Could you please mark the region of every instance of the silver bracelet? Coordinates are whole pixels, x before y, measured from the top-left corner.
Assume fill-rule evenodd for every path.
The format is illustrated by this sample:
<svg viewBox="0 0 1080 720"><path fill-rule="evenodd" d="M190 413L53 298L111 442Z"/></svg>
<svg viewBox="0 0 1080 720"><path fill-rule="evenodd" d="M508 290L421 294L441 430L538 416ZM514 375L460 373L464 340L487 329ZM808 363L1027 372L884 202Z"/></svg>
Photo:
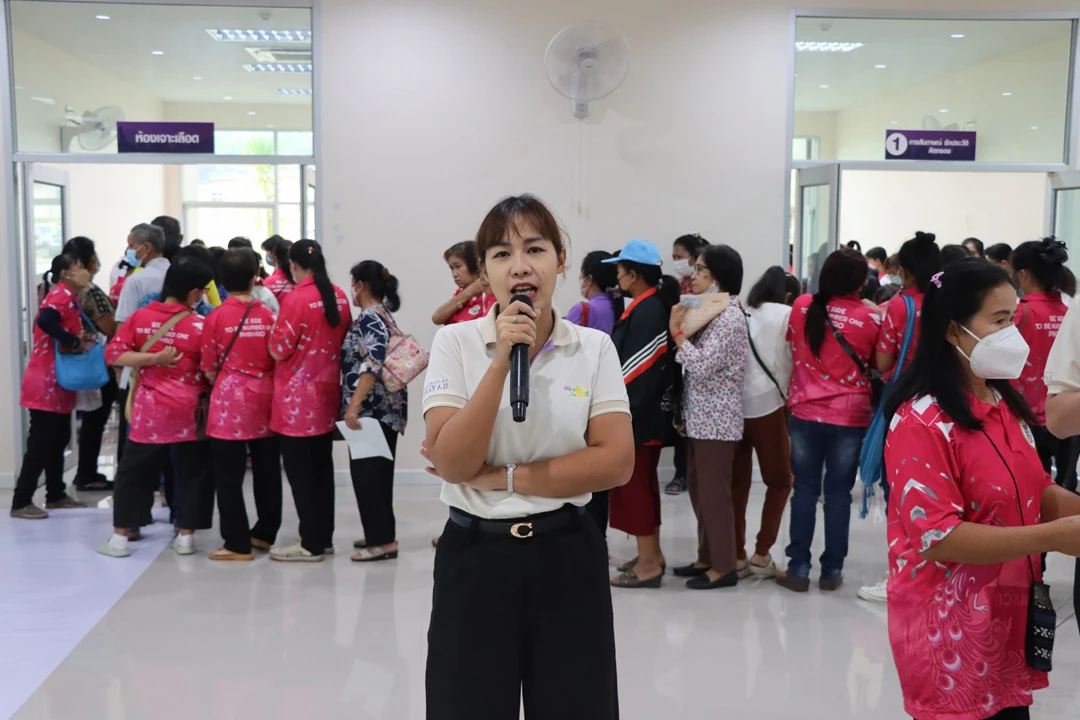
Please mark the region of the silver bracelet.
<svg viewBox="0 0 1080 720"><path fill-rule="evenodd" d="M510 494L514 494L514 474L517 466L514 464L510 464L506 466L507 480L507 490Z"/></svg>

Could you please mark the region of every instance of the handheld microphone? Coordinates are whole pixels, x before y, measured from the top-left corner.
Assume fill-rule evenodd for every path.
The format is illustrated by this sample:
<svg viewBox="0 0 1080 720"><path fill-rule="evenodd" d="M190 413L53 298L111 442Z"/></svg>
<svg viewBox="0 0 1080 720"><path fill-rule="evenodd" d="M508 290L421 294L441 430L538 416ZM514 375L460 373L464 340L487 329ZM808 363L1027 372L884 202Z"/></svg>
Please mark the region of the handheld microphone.
<svg viewBox="0 0 1080 720"><path fill-rule="evenodd" d="M529 375L530 371L529 354L529 345L519 342L512 347L510 360L511 364L510 379L510 398L514 421L519 423L526 421L526 412L529 402ZM510 303L520 302L532 309L534 304L528 296L519 294L512 297Z"/></svg>

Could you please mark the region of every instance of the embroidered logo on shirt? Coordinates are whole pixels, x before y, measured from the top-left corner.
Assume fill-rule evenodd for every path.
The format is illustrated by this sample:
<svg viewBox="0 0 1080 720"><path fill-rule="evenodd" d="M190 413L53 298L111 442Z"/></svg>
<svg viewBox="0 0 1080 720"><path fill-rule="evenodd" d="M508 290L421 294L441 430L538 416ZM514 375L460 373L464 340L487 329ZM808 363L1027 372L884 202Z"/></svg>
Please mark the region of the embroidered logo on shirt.
<svg viewBox="0 0 1080 720"><path fill-rule="evenodd" d="M590 398L590 391L579 386L565 386L564 390L568 392L570 398Z"/></svg>

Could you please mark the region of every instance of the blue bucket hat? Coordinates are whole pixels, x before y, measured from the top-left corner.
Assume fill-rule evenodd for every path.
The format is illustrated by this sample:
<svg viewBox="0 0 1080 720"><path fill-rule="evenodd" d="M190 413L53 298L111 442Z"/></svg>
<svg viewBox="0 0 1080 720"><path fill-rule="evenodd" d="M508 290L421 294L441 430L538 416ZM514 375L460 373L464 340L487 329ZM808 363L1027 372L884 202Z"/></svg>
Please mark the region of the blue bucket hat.
<svg viewBox="0 0 1080 720"><path fill-rule="evenodd" d="M612 258L602 261L606 264L613 264L624 261L653 266L663 266L662 257L658 249L653 243L646 240L636 239L628 242L619 254Z"/></svg>

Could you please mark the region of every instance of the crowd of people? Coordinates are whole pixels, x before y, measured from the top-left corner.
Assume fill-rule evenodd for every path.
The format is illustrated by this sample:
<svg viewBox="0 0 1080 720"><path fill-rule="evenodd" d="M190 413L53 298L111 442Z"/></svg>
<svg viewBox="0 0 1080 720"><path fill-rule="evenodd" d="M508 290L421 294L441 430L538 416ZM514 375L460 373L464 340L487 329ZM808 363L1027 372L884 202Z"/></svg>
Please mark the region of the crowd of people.
<svg viewBox="0 0 1080 720"><path fill-rule="evenodd" d="M781 266L768 268L744 296L743 259L735 248L686 234L673 241L669 276L657 245L632 239L617 253L592 251L580 262L580 302L561 318L551 302L557 278L567 272L567 241L550 211L532 195L503 200L486 217L475 240L454 244L443 256L458 289L431 315L437 332L424 385L425 456L451 514L437 545L429 654L428 698L456 708L516 707L528 670L567 662L560 638L590 639L558 676L560 693L526 694L526 705L573 703L592 717L612 717L617 704L610 589L660 588L669 568L661 540L660 452L674 447L676 472L665 493L688 492L697 522L698 552L671 569L692 590L730 588L756 575L798 594L810 590L819 500L824 499L824 547L817 579L820 590L834 592L844 583L854 488L875 416L886 419L882 472L877 478L888 519L887 576L858 592L863 600L889 602L890 637L908 712L917 718L1025 717L1032 691L1046 685L1045 669L1031 659L1029 609L1041 584L1040 552L1080 553L1076 486L1075 353L1054 340L1080 344L1080 328L1066 335L1061 326L1076 289L1064 244L1052 238L987 248L975 238L940 247L934 234L918 232L893 255L853 243L826 256L810 288ZM383 382L401 303L398 279L374 259L353 266L348 291L332 284L319 243L269 237L260 256L244 237L218 249L183 240L174 218L134 226L105 291L93 283L102 265L89 238L72 238L46 275L20 402L30 413L30 431L11 516L43 520L51 510L83 506L65 493L63 456L76 407L82 413L77 489L113 491L113 532L97 551L124 558L149 522L155 491L163 485L175 530L174 552L194 555L194 534L212 526L216 496L223 546L208 555L213 560L248 561L258 549L283 562L318 562L334 551L334 425L377 419L393 456L408 419L408 389ZM392 560L399 556L393 500L394 458L353 458L350 469L365 539L355 542L356 562ZM58 357L88 352L103 340L111 377L99 391L67 391L57 380ZM511 346L529 345L533 391L527 423L514 423L507 412ZM96 470L102 432L115 404L121 409L119 466L113 483ZM747 512L755 455L766 492L752 553L746 552ZM300 543L279 548L283 468L297 509ZM607 575L607 526L636 538L636 556ZM471 611L479 600L504 612L506 632L476 644L490 620ZM773 556L785 509L791 509L783 570ZM250 526L242 486L250 465L257 522ZM499 660L514 648L528 656L521 666ZM44 473L46 509L31 501ZM524 557L520 541L535 537L537 551ZM525 617L521 596L545 610ZM492 670L481 688L474 681L478 666Z"/></svg>

